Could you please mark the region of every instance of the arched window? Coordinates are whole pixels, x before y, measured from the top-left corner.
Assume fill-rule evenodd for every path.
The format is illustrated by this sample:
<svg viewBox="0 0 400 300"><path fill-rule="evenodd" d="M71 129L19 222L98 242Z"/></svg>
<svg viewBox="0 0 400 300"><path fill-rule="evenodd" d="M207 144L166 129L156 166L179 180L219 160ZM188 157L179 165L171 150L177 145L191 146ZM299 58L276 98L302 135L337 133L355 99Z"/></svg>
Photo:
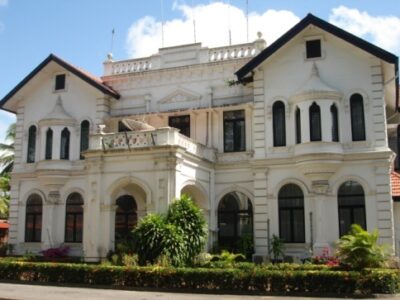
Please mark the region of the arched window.
<svg viewBox="0 0 400 300"><path fill-rule="evenodd" d="M358 224L364 229L366 229L365 199L363 187L358 183L354 181L347 181L341 185L338 191L338 200L339 222L339 230L340 236L344 235L348 233L350 229L352 224Z"/></svg>
<svg viewBox="0 0 400 300"><path fill-rule="evenodd" d="M53 132L51 128L49 128L46 133L46 143L45 154L45 158L46 160L50 160L52 159L52 155L53 137Z"/></svg>
<svg viewBox="0 0 400 300"><path fill-rule="evenodd" d="M80 152L82 152L88 150L89 146L89 135L90 123L86 120L82 121L81 123L80 148ZM81 153L80 158L80 159L84 159L84 158Z"/></svg>
<svg viewBox="0 0 400 300"><path fill-rule="evenodd" d="M351 119L352 139L354 141L362 141L366 139L365 132L364 106L363 101L363 97L359 94L353 94L350 98Z"/></svg>
<svg viewBox="0 0 400 300"><path fill-rule="evenodd" d="M137 205L135 200L132 196L128 195L124 195L119 197L116 201L117 208L116 212L115 223L115 240L121 240L129 237L130 233L137 223Z"/></svg>
<svg viewBox="0 0 400 300"><path fill-rule="evenodd" d="M330 109L331 113L332 125L331 129L332 137L332 141L337 142L339 141L339 129L338 116L338 112L337 108L335 104L332 104Z"/></svg>
<svg viewBox="0 0 400 300"><path fill-rule="evenodd" d="M218 242L221 247L233 251L238 251L238 244L242 238L249 237L253 238L253 209L251 201L249 200L247 196L240 192L231 192L223 197L219 203L218 210Z"/></svg>
<svg viewBox="0 0 400 300"><path fill-rule="evenodd" d="M36 135L37 131L36 126L33 125L29 127L28 138L27 158L27 163L31 163L35 162L36 144Z"/></svg>
<svg viewBox="0 0 400 300"><path fill-rule="evenodd" d="M25 242L41 242L42 220L42 198L37 194L33 194L29 196L26 205L25 231Z"/></svg>
<svg viewBox="0 0 400 300"><path fill-rule="evenodd" d="M298 186L294 184L287 184L281 188L278 195L279 217L279 230L280 238L284 240L285 243L305 243L305 232L304 209L304 198L302 190Z"/></svg>
<svg viewBox="0 0 400 300"><path fill-rule="evenodd" d="M300 144L301 142L301 112L299 107L296 108L295 117L295 121L296 139L296 144Z"/></svg>
<svg viewBox="0 0 400 300"><path fill-rule="evenodd" d="M66 208L65 231L65 242L79 243L82 242L83 232L83 204L84 204L82 196L76 192L69 195L66 202Z"/></svg>
<svg viewBox="0 0 400 300"><path fill-rule="evenodd" d="M315 102L310 106L309 110L310 128L310 141L320 141L322 140L321 129L321 117L320 108Z"/></svg>
<svg viewBox="0 0 400 300"><path fill-rule="evenodd" d="M67 160L69 159L70 138L70 133L68 129L66 128L64 128L61 133L61 137L60 152L60 159Z"/></svg>
<svg viewBox="0 0 400 300"><path fill-rule="evenodd" d="M283 102L282 101L278 101L273 104L272 112L273 110L273 139L274 147L285 146L286 146L286 139L285 118L285 106Z"/></svg>

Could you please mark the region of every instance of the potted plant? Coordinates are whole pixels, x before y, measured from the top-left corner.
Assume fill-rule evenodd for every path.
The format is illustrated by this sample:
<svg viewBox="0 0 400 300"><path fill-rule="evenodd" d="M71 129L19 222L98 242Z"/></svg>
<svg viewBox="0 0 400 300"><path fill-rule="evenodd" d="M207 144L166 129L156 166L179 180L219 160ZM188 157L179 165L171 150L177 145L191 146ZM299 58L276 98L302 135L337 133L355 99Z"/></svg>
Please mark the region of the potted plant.
<svg viewBox="0 0 400 300"><path fill-rule="evenodd" d="M273 257L272 262L275 263L279 262L283 262L284 254L284 247L285 249L284 241L274 234L270 240L269 242L270 252L271 253L272 252Z"/></svg>

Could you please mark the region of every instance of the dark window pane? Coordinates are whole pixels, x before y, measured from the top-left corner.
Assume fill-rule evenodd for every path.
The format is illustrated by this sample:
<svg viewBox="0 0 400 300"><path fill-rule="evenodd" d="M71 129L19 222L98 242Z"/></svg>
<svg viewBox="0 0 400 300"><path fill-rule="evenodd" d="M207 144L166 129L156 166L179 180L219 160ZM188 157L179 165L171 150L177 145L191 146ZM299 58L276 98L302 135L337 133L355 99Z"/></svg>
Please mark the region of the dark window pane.
<svg viewBox="0 0 400 300"><path fill-rule="evenodd" d="M85 120L81 122L81 127L80 146L80 152L82 152L88 150L89 146L89 135L90 123L86 120ZM83 159L84 158L81 154L79 159Z"/></svg>
<svg viewBox="0 0 400 300"><path fill-rule="evenodd" d="M47 160L52 159L52 153L53 137L53 133L52 129L49 128L46 133L46 141L45 158Z"/></svg>
<svg viewBox="0 0 400 300"><path fill-rule="evenodd" d="M301 142L301 113L299 108L297 108L296 111L296 117L295 115L296 121L295 119L296 125L296 144L302 143Z"/></svg>
<svg viewBox="0 0 400 300"><path fill-rule="evenodd" d="M283 102L279 101L274 103L273 108L273 138L274 146L276 147L281 146L285 146L286 144L286 139L285 118L285 107Z"/></svg>
<svg viewBox="0 0 400 300"><path fill-rule="evenodd" d="M358 224L364 229L366 229L365 199L363 187L358 183L354 181L347 181L341 185L338 191L338 200L339 222L339 228L340 236L348 233L350 229L352 224Z"/></svg>
<svg viewBox="0 0 400 300"><path fill-rule="evenodd" d="M83 204L84 204L82 196L78 193L73 193L69 195L69 196L66 202L66 214L65 237L65 242L82 242L83 228Z"/></svg>
<svg viewBox="0 0 400 300"><path fill-rule="evenodd" d="M245 123L244 110L240 110L236 111L232 111L224 112L224 152L232 152L245 151Z"/></svg>
<svg viewBox="0 0 400 300"><path fill-rule="evenodd" d="M65 88L65 74L59 74L61 75L56 75L55 80L55 90L64 90Z"/></svg>
<svg viewBox="0 0 400 300"><path fill-rule="evenodd" d="M320 107L314 102L310 107L309 111L310 123L310 140L313 141L321 141L321 120Z"/></svg>
<svg viewBox="0 0 400 300"><path fill-rule="evenodd" d="M40 196L36 194L32 194L27 201L26 207L25 228L25 242L41 242L42 218L42 200Z"/></svg>
<svg viewBox="0 0 400 300"><path fill-rule="evenodd" d="M332 128L331 127L332 135L332 141L337 142L339 141L339 131L338 118L338 114L337 107L334 105L331 106L331 110Z"/></svg>
<svg viewBox="0 0 400 300"><path fill-rule="evenodd" d="M351 116L352 138L353 141L361 141L365 140L365 123L364 116L363 99L361 95L359 94L355 94L351 96L350 100Z"/></svg>
<svg viewBox="0 0 400 300"><path fill-rule="evenodd" d="M135 199L129 195L123 195L116 200L117 207L115 221L115 240L125 239L129 236L132 230L137 224L137 207Z"/></svg>
<svg viewBox="0 0 400 300"><path fill-rule="evenodd" d="M36 140L36 133L37 131L35 126L30 126L28 134L28 141L27 162L29 163L33 163L35 160Z"/></svg>
<svg viewBox="0 0 400 300"><path fill-rule="evenodd" d="M317 39L318 40L312 40L306 41L306 54L307 58L316 58L321 57L321 40Z"/></svg>
<svg viewBox="0 0 400 300"><path fill-rule="evenodd" d="M122 121L119 121L118 124L118 132L128 132L132 130L126 126Z"/></svg>
<svg viewBox="0 0 400 300"><path fill-rule="evenodd" d="M60 159L67 160L69 159L70 138L70 133L68 129L66 128L64 128L61 133L61 137L60 154Z"/></svg>
<svg viewBox="0 0 400 300"><path fill-rule="evenodd" d="M190 137L190 117L189 115L186 115L182 116L173 116L169 117L169 126L172 127L179 129L181 134L186 135L184 136Z"/></svg>
<svg viewBox="0 0 400 300"><path fill-rule="evenodd" d="M278 195L279 217L279 229L280 237L287 243L301 243L305 242L305 232L304 209L304 198L302 190L298 186L294 184L287 184L281 188Z"/></svg>

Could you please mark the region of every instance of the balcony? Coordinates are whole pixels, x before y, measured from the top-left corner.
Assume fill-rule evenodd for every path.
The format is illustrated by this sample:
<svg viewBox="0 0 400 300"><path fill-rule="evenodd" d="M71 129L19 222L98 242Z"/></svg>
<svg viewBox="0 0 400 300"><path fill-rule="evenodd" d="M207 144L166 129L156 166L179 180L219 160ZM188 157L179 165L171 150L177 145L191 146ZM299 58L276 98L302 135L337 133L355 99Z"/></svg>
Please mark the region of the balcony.
<svg viewBox="0 0 400 300"><path fill-rule="evenodd" d="M100 133L91 135L89 145L89 151L97 151L110 152L118 150L125 150L130 151L133 149L139 149L163 146L178 146L186 150L186 152L208 161L215 162L216 158L215 149L208 148L179 133L179 130L171 127L163 127L154 130L121 132L115 133Z"/></svg>

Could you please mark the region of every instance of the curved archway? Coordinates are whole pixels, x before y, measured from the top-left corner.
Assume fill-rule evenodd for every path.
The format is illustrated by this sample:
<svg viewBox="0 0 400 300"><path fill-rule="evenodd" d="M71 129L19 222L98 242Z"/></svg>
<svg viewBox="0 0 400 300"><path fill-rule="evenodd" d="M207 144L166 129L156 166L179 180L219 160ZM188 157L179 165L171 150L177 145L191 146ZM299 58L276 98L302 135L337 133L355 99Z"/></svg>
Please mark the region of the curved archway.
<svg viewBox="0 0 400 300"><path fill-rule="evenodd" d="M204 211L209 211L210 207L208 200L207 193L203 187L199 184L193 181L187 181L183 186L181 190L181 195L185 194L191 197L194 203L195 203Z"/></svg>
<svg viewBox="0 0 400 300"><path fill-rule="evenodd" d="M231 192L223 196L218 205L218 242L220 247L233 251L237 251L241 246L241 244L245 239L253 242L253 207L249 198L244 194L240 192Z"/></svg>

